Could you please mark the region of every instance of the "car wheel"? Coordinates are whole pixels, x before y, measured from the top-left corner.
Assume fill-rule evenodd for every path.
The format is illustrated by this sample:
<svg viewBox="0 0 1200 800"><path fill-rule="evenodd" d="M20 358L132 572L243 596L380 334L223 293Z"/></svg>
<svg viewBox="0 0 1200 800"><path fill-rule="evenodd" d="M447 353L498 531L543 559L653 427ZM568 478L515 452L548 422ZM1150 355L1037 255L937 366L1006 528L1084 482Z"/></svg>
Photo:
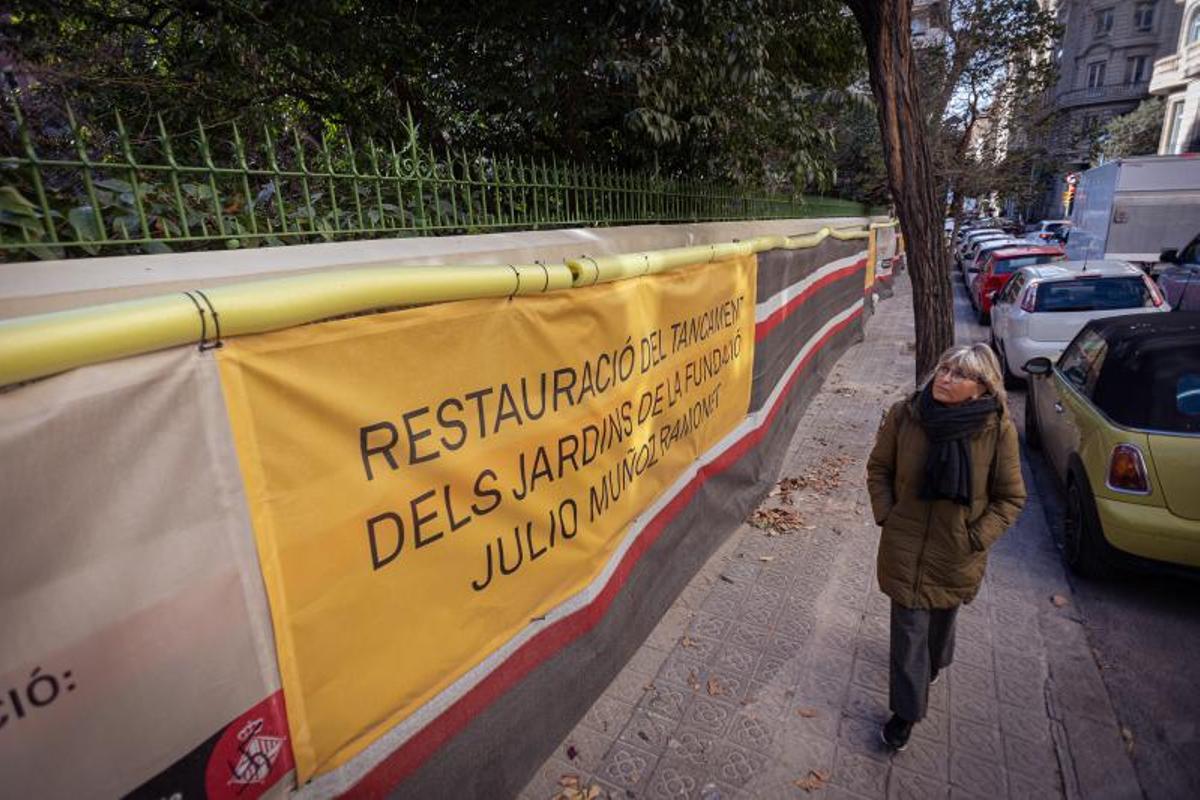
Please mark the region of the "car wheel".
<svg viewBox="0 0 1200 800"><path fill-rule="evenodd" d="M1104 540L1095 504L1085 477L1073 469L1068 477L1067 504L1064 520L1063 553L1067 566L1076 574L1091 578L1105 578L1113 571L1107 555L1107 545Z"/></svg>
<svg viewBox="0 0 1200 800"><path fill-rule="evenodd" d="M1042 433L1037 424L1037 408L1033 403L1033 392L1028 392L1025 396L1025 444L1032 450L1042 450Z"/></svg>

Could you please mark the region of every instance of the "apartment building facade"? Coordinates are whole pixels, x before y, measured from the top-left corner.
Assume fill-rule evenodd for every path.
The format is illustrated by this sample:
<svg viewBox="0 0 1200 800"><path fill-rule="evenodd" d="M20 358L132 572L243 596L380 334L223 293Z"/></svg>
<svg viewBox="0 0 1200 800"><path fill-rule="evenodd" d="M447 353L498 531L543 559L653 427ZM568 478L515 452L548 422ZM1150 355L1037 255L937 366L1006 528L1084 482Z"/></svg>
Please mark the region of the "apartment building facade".
<svg viewBox="0 0 1200 800"><path fill-rule="evenodd" d="M1174 0L1041 0L1043 7L1053 11L1064 31L1053 55L1058 68L1058 78L1044 107L1049 116L1045 144L1053 162L1059 165L1056 185L1047 192L1042 213L1052 216L1063 213L1061 198L1066 174L1088 168L1092 137L1112 118L1130 112L1150 96L1151 79L1156 63L1175 52L1179 39L1183 8ZM1200 0L1188 0L1191 6Z"/></svg>
<svg viewBox="0 0 1200 800"><path fill-rule="evenodd" d="M1165 98L1164 122L1158 153L1163 154L1200 153L1200 0L1174 0L1182 9L1182 23L1177 39L1177 47L1174 53L1156 61L1150 87L1151 93Z"/></svg>

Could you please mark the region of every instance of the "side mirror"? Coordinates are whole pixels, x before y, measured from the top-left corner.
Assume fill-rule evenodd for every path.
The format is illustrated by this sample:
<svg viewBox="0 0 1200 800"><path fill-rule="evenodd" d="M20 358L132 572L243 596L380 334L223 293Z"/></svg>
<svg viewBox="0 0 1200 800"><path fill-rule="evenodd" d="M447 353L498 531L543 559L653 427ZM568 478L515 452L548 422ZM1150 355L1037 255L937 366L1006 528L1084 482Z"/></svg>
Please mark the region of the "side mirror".
<svg viewBox="0 0 1200 800"><path fill-rule="evenodd" d="M1159 259L1161 262L1178 264L1179 260L1178 250L1174 248L1166 249L1161 252Z"/></svg>
<svg viewBox="0 0 1200 800"><path fill-rule="evenodd" d="M999 290L994 290L988 293L988 300L990 304L995 305L997 301L997 297L999 293Z"/></svg>
<svg viewBox="0 0 1200 800"><path fill-rule="evenodd" d="M1052 364L1049 358L1045 357L1035 357L1026 362L1023 367L1024 371L1031 375L1042 376L1049 374L1052 368Z"/></svg>

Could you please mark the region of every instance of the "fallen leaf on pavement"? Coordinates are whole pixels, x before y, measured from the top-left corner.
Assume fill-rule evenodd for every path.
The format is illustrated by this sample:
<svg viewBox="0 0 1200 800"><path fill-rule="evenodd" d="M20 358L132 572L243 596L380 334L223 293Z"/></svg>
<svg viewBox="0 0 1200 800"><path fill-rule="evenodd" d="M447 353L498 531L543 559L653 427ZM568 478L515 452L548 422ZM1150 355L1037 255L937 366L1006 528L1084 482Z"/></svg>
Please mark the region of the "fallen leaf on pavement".
<svg viewBox="0 0 1200 800"><path fill-rule="evenodd" d="M1124 740L1127 751L1132 755L1134 748L1134 735L1130 728L1123 726L1121 729L1121 735Z"/></svg>
<svg viewBox="0 0 1200 800"><path fill-rule="evenodd" d="M569 760L575 760L578 754L577 748L573 745L569 745L566 749L566 754Z"/></svg>
<svg viewBox="0 0 1200 800"><path fill-rule="evenodd" d="M830 775L826 772L817 770L810 770L807 776L799 780L795 781L795 785L806 792L812 792L823 788L828 780Z"/></svg>
<svg viewBox="0 0 1200 800"><path fill-rule="evenodd" d="M1051 601L1055 607L1063 607L1069 604L1068 598L1060 594L1055 594L1051 596Z"/></svg>
<svg viewBox="0 0 1200 800"><path fill-rule="evenodd" d="M796 713L803 718L814 718L819 716L818 709L807 707L798 708Z"/></svg>
<svg viewBox="0 0 1200 800"><path fill-rule="evenodd" d="M710 696L718 696L724 694L724 689L716 679L711 676L708 680L707 691Z"/></svg>
<svg viewBox="0 0 1200 800"><path fill-rule="evenodd" d="M750 516L749 523L753 526L766 531L770 536L772 532L779 533L787 533L795 530L803 524L802 518L794 510L779 508L759 508Z"/></svg>
<svg viewBox="0 0 1200 800"><path fill-rule="evenodd" d="M765 562L770 562L774 560L776 558L773 556L760 556L760 561Z"/></svg>
<svg viewBox="0 0 1200 800"><path fill-rule="evenodd" d="M569 788L578 789L579 785L579 776L574 774L567 774L561 776L559 780L559 785L564 788Z"/></svg>
<svg viewBox="0 0 1200 800"><path fill-rule="evenodd" d="M681 647L688 648L697 648L697 643L688 636L684 635L680 641Z"/></svg>
<svg viewBox="0 0 1200 800"><path fill-rule="evenodd" d="M700 685L696 672L694 670L689 672L688 682L693 691L699 691Z"/></svg>

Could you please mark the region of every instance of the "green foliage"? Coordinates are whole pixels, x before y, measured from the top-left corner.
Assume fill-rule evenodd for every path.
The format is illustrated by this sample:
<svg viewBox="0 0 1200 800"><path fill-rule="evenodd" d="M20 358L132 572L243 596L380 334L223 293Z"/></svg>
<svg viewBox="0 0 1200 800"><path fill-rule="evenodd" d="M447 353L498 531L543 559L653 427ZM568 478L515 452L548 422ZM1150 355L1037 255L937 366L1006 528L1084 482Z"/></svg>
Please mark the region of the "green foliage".
<svg viewBox="0 0 1200 800"><path fill-rule="evenodd" d="M441 147L565 158L608 166L791 190L830 186L832 131L814 124L815 110L827 91L846 87L861 67L861 48L853 22L835 0L608 0L584 3L548 3L537 0L437 3L408 0L141 0L12 0L3 38L11 43L26 81L30 116L46 131L66 127L56 109L72 98L83 125L96 131L93 145L103 147L108 113L119 110L136 140L154 136L158 110L171 130L194 129L197 118L216 123L238 122L244 131L296 126L311 140L350 134L384 141L396 135L410 107L425 140Z"/></svg>
<svg viewBox="0 0 1200 800"><path fill-rule="evenodd" d="M1098 133L1092 146L1092 166L1119 158L1157 153L1163 124L1165 103L1162 98L1154 97L1141 102L1133 111L1109 120Z"/></svg>

